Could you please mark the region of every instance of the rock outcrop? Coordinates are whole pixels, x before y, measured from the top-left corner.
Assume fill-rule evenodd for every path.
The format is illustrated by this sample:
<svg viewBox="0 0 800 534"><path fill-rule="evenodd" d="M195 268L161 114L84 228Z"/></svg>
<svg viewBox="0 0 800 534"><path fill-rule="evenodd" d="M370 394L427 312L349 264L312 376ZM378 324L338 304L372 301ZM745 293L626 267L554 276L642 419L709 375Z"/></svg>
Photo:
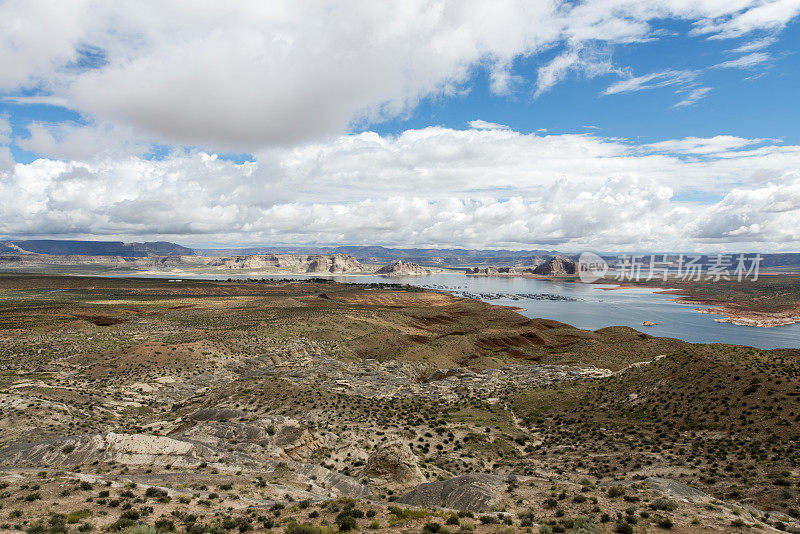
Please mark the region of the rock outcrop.
<svg viewBox="0 0 800 534"><path fill-rule="evenodd" d="M555 256L543 264L533 269L533 274L548 276L561 276L572 275L576 273L576 266L575 262L560 256Z"/></svg>
<svg viewBox="0 0 800 534"><path fill-rule="evenodd" d="M431 271L415 263L408 263L401 260L397 260L376 270L376 274L395 276L422 275L430 274Z"/></svg>
<svg viewBox="0 0 800 534"><path fill-rule="evenodd" d="M267 270L276 270L295 273L318 273L323 274L357 272L364 270L361 265L354 257L344 254L322 255L273 254L266 255L253 255L222 257L214 258L209 261L208 265L214 267L223 267L228 269Z"/></svg>
<svg viewBox="0 0 800 534"><path fill-rule="evenodd" d="M392 442L379 447L369 455L364 471L364 476L371 478L378 484L393 490L405 490L427 481L418 465L418 458L405 446L398 442Z"/></svg>
<svg viewBox="0 0 800 534"><path fill-rule="evenodd" d="M35 443L16 443L0 449L0 465L43 465L58 466L87 464L93 461L114 462L126 465L145 465L163 467L167 465L185 468L197 467L204 460L212 461L215 451L204 444L178 440L169 437L140 434L125 434L110 432L103 434L81 435Z"/></svg>
<svg viewBox="0 0 800 534"><path fill-rule="evenodd" d="M485 268L481 268L477 267L467 268L465 272L469 275L487 275L491 276L496 275L510 275L517 274L517 271L515 267L508 267L510 266L500 267L490 266Z"/></svg>
<svg viewBox="0 0 800 534"><path fill-rule="evenodd" d="M398 498L397 502L405 504L435 508L440 507L476 512L491 510L498 504L506 488L506 481L501 477L494 475L477 473L464 475L447 480L421 484L406 494Z"/></svg>

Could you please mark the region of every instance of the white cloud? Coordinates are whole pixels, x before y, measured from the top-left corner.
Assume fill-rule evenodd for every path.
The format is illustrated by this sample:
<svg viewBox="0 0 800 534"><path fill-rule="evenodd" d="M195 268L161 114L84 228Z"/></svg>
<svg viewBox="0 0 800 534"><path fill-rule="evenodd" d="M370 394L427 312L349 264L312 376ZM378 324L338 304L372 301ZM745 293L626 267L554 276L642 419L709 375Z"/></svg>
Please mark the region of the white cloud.
<svg viewBox="0 0 800 534"><path fill-rule="evenodd" d="M749 139L732 136L721 135L710 138L705 138L689 137L678 140L670 140L644 145L645 149L659 152L685 154L702 155L726 153L744 148L750 146L763 143L772 140L764 139Z"/></svg>
<svg viewBox="0 0 800 534"><path fill-rule="evenodd" d="M751 68L769 61L771 57L768 53L762 52L754 52L735 59L727 61L714 65L714 68L731 68L744 69Z"/></svg>
<svg viewBox="0 0 800 534"><path fill-rule="evenodd" d="M778 41L777 37L773 35L749 41L731 50L732 53L742 53L742 54L759 50L770 46Z"/></svg>
<svg viewBox="0 0 800 534"><path fill-rule="evenodd" d="M38 95L34 96L6 96L0 97L0 102L24 105L35 105L39 104L52 106L65 107L69 104L67 99L62 97L57 97L50 95Z"/></svg>
<svg viewBox="0 0 800 534"><path fill-rule="evenodd" d="M10 142L11 132L11 127L9 121L0 115L0 172L11 169L14 164L14 160L8 146L3 146Z"/></svg>
<svg viewBox="0 0 800 534"><path fill-rule="evenodd" d="M485 130L506 130L511 129L506 125L500 124L486 121L478 119L479 120L473 120L468 123L471 128Z"/></svg>
<svg viewBox="0 0 800 534"><path fill-rule="evenodd" d="M739 37L755 31L778 31L798 14L798 0L656 0L605 0L529 2L502 0L487 3L476 0L443 1L366 2L351 0L306 2L279 0L267 3L154 0L115 4L98 0L8 0L0 4L0 89L7 97L64 104L92 117L95 121L134 128L154 141L240 150L326 138L346 132L351 124L405 114L426 96L448 94L461 90L476 67L489 70L492 92L505 95L526 84L520 74L513 71L514 60L555 49L557 57L539 69L535 92L542 94L571 73L589 77L619 72L609 59L615 45L659 39L663 34L658 25L667 18L693 22L696 33L715 38ZM665 71L646 80L634 79L610 86L608 94L679 83ZM38 89L34 97L19 97L22 88Z"/></svg>
<svg viewBox="0 0 800 534"><path fill-rule="evenodd" d="M698 74L696 71L680 70L666 70L636 77L632 77L615 82L604 90L602 94L607 95L626 93L678 85L685 85L692 82L696 79Z"/></svg>
<svg viewBox="0 0 800 534"><path fill-rule="evenodd" d="M688 94L684 92L684 98L673 106L675 108L683 108L692 106L709 94L713 89L709 87L699 87L688 90ZM677 93L681 94L681 90Z"/></svg>
<svg viewBox="0 0 800 534"><path fill-rule="evenodd" d="M766 30L777 31L782 29L795 17L800 13L800 0L764 0L755 2L747 2L747 9L731 10L725 16L698 21L695 25L694 33L698 35L708 35L712 39L722 39L739 37L760 30Z"/></svg>
<svg viewBox="0 0 800 534"><path fill-rule="evenodd" d="M709 242L719 241L761 243L797 243L800 238L800 173L794 171L756 188L746 189L742 188L733 190L723 200L700 213L693 225L693 233L699 240Z"/></svg>
<svg viewBox="0 0 800 534"><path fill-rule="evenodd" d="M592 78L609 74L624 74L623 70L614 66L609 53L600 51L593 47L572 47L538 69L535 95L538 96L548 91L558 83L566 79L571 72L588 78Z"/></svg>
<svg viewBox="0 0 800 534"><path fill-rule="evenodd" d="M9 121L5 117L0 116L0 145L9 143L11 134L11 126Z"/></svg>
<svg viewBox="0 0 800 534"><path fill-rule="evenodd" d="M0 235L40 235L163 238L191 244L364 243L395 245L490 247L534 247L679 250L698 244L705 249L754 243L754 251L795 247L800 219L800 146L784 146L768 140L725 136L671 140L645 145L591 135L528 135L495 126L462 130L434 127L384 137L370 132L287 148L276 147L256 153L256 162L239 165L201 152L171 154L157 161L109 150L83 161L41 160L0 171ZM725 198L716 204L677 202L672 196L691 190Z"/></svg>
<svg viewBox="0 0 800 534"><path fill-rule="evenodd" d="M116 127L108 123L88 126L68 122L54 123L31 122L27 127L29 133L28 137L15 139L16 144L21 148L34 153L65 160L85 160L97 156L118 156L133 153L141 154L147 152L149 148L148 144L136 139L134 133L123 127Z"/></svg>

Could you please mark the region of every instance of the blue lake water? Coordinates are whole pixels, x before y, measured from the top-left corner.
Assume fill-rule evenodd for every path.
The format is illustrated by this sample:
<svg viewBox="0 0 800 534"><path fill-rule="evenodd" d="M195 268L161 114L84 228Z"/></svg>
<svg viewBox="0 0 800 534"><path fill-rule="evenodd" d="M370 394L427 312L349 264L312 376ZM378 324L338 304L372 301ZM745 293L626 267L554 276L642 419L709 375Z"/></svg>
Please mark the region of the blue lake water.
<svg viewBox="0 0 800 534"><path fill-rule="evenodd" d="M486 277L455 274L435 274L426 276L393 277L377 276L331 276L327 278L346 283L399 283L450 291L458 294L462 292L509 295L504 298L482 298L494 304L516 306L527 309L522 314L529 317L553 319L584 329L594 330L610 326L628 326L655 336L671 337L693 342L740 344L764 349L781 348L800 348L800 323L770 328L759 328L715 322L716 315L702 314L693 310L700 306L680 304L673 301L674 296L653 293L653 289L619 289L605 292L600 285L575 282L555 281L517 277ZM538 300L512 296L527 294L551 294L574 300ZM281 276L267 276L267 278L307 278L303 276ZM660 323L650 327L642 326L643 320ZM218 276L199 276L190 278L221 278Z"/></svg>

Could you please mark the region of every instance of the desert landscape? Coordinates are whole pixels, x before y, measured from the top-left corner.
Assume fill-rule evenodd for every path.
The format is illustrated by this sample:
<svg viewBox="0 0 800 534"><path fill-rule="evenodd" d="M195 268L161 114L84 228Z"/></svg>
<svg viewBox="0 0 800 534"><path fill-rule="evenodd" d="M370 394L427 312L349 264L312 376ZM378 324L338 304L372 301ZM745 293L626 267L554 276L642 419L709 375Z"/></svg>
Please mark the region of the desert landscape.
<svg viewBox="0 0 800 534"><path fill-rule="evenodd" d="M670 534L800 534L800 0L235 0L0 0L0 534Z"/></svg>
<svg viewBox="0 0 800 534"><path fill-rule="evenodd" d="M763 351L737 346L691 344L618 327L586 332L555 321L529 319L483 302L396 284L341 284L319 279L304 281L205 281L4 274L0 276L0 529L13 532L125 531L145 527L168 532L332 532L353 530L391 532L595 532L798 531L800 512L797 441L800 416L800 350Z"/></svg>

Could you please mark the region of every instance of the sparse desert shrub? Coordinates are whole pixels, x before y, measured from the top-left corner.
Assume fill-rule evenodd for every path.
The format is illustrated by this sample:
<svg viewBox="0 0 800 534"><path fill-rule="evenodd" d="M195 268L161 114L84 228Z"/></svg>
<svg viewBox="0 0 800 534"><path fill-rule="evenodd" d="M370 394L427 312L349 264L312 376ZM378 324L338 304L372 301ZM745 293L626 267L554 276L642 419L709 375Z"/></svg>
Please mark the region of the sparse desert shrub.
<svg viewBox="0 0 800 534"><path fill-rule="evenodd" d="M572 534L597 534L598 528L591 519L587 517L582 516L575 519L573 523L573 527Z"/></svg>
<svg viewBox="0 0 800 534"><path fill-rule="evenodd" d="M165 497L168 495L166 491L162 489L155 487L148 487L145 491L145 496L158 498L161 497Z"/></svg>
<svg viewBox="0 0 800 534"><path fill-rule="evenodd" d="M131 528L137 525L136 521L128 518L121 517L106 528L111 532L124 532L126 529Z"/></svg>
<svg viewBox="0 0 800 534"><path fill-rule="evenodd" d="M624 495L626 489L621 486L613 486L608 488L607 494L609 498L615 498Z"/></svg>
<svg viewBox="0 0 800 534"><path fill-rule="evenodd" d="M390 513L395 516L402 519L416 519L423 518L427 517L431 515L429 511L425 510L416 509L404 508L397 506L393 506L389 508Z"/></svg>
<svg viewBox="0 0 800 534"><path fill-rule="evenodd" d="M92 512L86 509L82 509L84 510L79 510L71 513L66 516L66 522L72 524L79 523L81 520L91 516Z"/></svg>
<svg viewBox="0 0 800 534"><path fill-rule="evenodd" d="M123 532L126 534L159 534L159 530L156 527L140 524L128 528Z"/></svg>
<svg viewBox="0 0 800 534"><path fill-rule="evenodd" d="M31 525L25 530L26 534L47 534L47 527L40 522L36 522Z"/></svg>
<svg viewBox="0 0 800 534"><path fill-rule="evenodd" d="M301 524L295 522L291 522L287 525L286 534L332 534L336 531L328 527L322 526L315 526L307 523Z"/></svg>
<svg viewBox="0 0 800 534"><path fill-rule="evenodd" d="M671 519L667 517L659 517L656 522L657 526L658 526L665 529L670 529L673 527L673 523Z"/></svg>
<svg viewBox="0 0 800 534"><path fill-rule="evenodd" d="M155 521L154 525L159 531L166 532L171 532L175 530L175 527L173 522L169 520L165 519L160 519Z"/></svg>
<svg viewBox="0 0 800 534"><path fill-rule="evenodd" d="M678 506L676 502L669 499L663 498L659 498L650 503L649 507L653 510L666 511L672 511L676 510Z"/></svg>
<svg viewBox="0 0 800 534"><path fill-rule="evenodd" d="M339 513L335 520L336 524L340 531L345 532L357 529L357 523L355 518L351 515L349 509Z"/></svg>

